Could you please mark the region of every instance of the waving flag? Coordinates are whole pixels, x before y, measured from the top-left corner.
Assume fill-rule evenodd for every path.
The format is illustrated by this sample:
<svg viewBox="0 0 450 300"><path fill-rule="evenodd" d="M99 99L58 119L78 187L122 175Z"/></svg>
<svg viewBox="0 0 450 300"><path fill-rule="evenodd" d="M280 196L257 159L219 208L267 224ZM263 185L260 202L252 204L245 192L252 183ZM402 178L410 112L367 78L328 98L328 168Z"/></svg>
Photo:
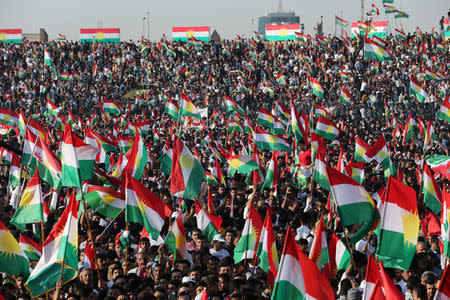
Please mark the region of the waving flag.
<svg viewBox="0 0 450 300"><path fill-rule="evenodd" d="M36 297L55 288L58 280L62 277L62 282L65 283L77 277L78 273L78 207L78 203L75 198L75 194L73 192L68 204L60 218L53 228L43 244L42 255L27 281L26 285L32 297ZM61 272L63 260L65 265Z"/></svg>
<svg viewBox="0 0 450 300"><path fill-rule="evenodd" d="M283 137L270 134L257 127L256 126L254 135L254 139L258 148L260 149L267 150L277 150L289 152L291 151L290 145L288 143Z"/></svg>
<svg viewBox="0 0 450 300"><path fill-rule="evenodd" d="M420 224L418 213L415 190L403 184L393 177L389 177L387 186L386 197L382 207L381 217L379 242L377 250L377 254L386 267L398 268L399 269L408 270L415 252Z"/></svg>
<svg viewBox="0 0 450 300"><path fill-rule="evenodd" d="M39 172L36 170L35 174L30 179L27 186L23 192L19 205L13 216L9 222L14 225L18 228L24 228L24 224L35 223L39 223L44 221L43 206L43 202L40 182L39 181Z"/></svg>
<svg viewBox="0 0 450 300"><path fill-rule="evenodd" d="M17 125L19 121L19 115L17 112L5 109L0 109L0 121L2 124L11 125Z"/></svg>
<svg viewBox="0 0 450 300"><path fill-rule="evenodd" d="M385 49L380 45L367 37L365 37L364 40L364 59L375 59L379 61L383 61L392 60L392 55Z"/></svg>
<svg viewBox="0 0 450 300"><path fill-rule="evenodd" d="M339 131L333 123L328 119L320 115L316 126L315 133L316 134L326 139L333 140L331 141L336 140L339 134Z"/></svg>
<svg viewBox="0 0 450 300"><path fill-rule="evenodd" d="M225 99L225 104L226 110L230 112L235 111L243 115L245 115L245 113L243 109L233 100L229 97L226 96Z"/></svg>
<svg viewBox="0 0 450 300"><path fill-rule="evenodd" d="M312 261L316 263L319 270L326 265L329 264L330 260L328 251L327 240L323 218L321 218L318 225L317 225L314 238L309 257Z"/></svg>
<svg viewBox="0 0 450 300"><path fill-rule="evenodd" d="M383 7L385 11L385 14L388 14L395 13L397 10L394 6L390 5L383 4Z"/></svg>
<svg viewBox="0 0 450 300"><path fill-rule="evenodd" d="M220 234L219 230L221 229L222 218L213 215L209 213L201 207L197 200L195 200L195 205L196 217L197 227L201 230L202 234L206 239L207 241L212 242L215 236Z"/></svg>
<svg viewBox="0 0 450 300"><path fill-rule="evenodd" d="M201 114L200 113L197 108L187 96L183 92L181 95L180 107L179 114L183 116L188 116L196 118L200 120L202 120Z"/></svg>
<svg viewBox="0 0 450 300"><path fill-rule="evenodd" d="M103 100L102 107L104 112L110 114L118 116L121 114L121 106L116 103L112 101L105 98L103 98Z"/></svg>
<svg viewBox="0 0 450 300"><path fill-rule="evenodd" d="M143 172L147 163L148 157L148 151L144 144L144 143L138 131L136 133L133 146L126 155L127 157L127 163L124 168L122 172L128 172L133 177L138 180L142 177Z"/></svg>
<svg viewBox="0 0 450 300"><path fill-rule="evenodd" d="M242 234L234 250L234 260L236 264L243 260L248 259L253 259L255 253L257 249L256 248L258 244L263 224L260 216L254 207L251 204L249 211L246 221L242 230Z"/></svg>
<svg viewBox="0 0 450 300"><path fill-rule="evenodd" d="M437 290L434 297L434 300L446 300L450 299L450 266L448 265L447 265L444 271Z"/></svg>
<svg viewBox="0 0 450 300"><path fill-rule="evenodd" d="M401 11L397 10L396 9L394 18L409 18L409 14L406 14L408 13Z"/></svg>
<svg viewBox="0 0 450 300"><path fill-rule="evenodd" d="M65 126L64 137L61 143L61 162L62 166L61 171L61 182L62 186L75 187L81 187L80 174L79 165L74 144L74 141L70 127L67 123Z"/></svg>
<svg viewBox="0 0 450 300"><path fill-rule="evenodd" d="M188 254L186 246L186 236L184 226L183 215L184 214L180 212L175 220L172 225L168 233L164 243L168 245L169 249L171 250L174 255L174 259L181 258L186 259ZM177 253L181 254L178 258Z"/></svg>
<svg viewBox="0 0 450 300"><path fill-rule="evenodd" d="M401 30L396 28L395 30L396 32L396 38L405 40L406 38L406 34Z"/></svg>
<svg viewBox="0 0 450 300"><path fill-rule="evenodd" d="M320 186L328 191L331 191L326 171L327 164L325 160L325 156L321 151L317 151L316 154L315 165L313 173L313 178L316 183Z"/></svg>
<svg viewBox="0 0 450 300"><path fill-rule="evenodd" d="M238 172L244 175L246 175L254 170L258 169L260 167L259 166L250 156L246 155L232 155L227 158L229 165L228 175L231 179L237 171Z"/></svg>
<svg viewBox="0 0 450 300"><path fill-rule="evenodd" d="M259 243L257 249L257 255L260 259L259 265L262 270L268 274L269 283L273 286L273 282L277 275L277 271L279 263L277 251L276 244L275 236L270 215L269 209L266 210L266 215L263 226L261 232Z"/></svg>
<svg viewBox="0 0 450 300"><path fill-rule="evenodd" d="M371 230L374 224L376 224L380 217L379 213L372 198L364 188L353 179L328 166L326 170L329 181L332 194L335 201L342 226L349 226L355 224L364 224L351 238L351 242L355 243L358 241Z"/></svg>
<svg viewBox="0 0 450 300"><path fill-rule="evenodd" d="M173 155L171 171L171 193L187 199L192 199L198 196L203 181L204 171L203 167L193 154L189 150L181 139L175 136L172 155Z"/></svg>
<svg viewBox="0 0 450 300"><path fill-rule="evenodd" d="M427 97L428 99L429 95L423 88L419 81L412 75L410 77L410 84L409 89L411 94L420 101L423 102Z"/></svg>
<svg viewBox="0 0 450 300"><path fill-rule="evenodd" d="M33 260L39 260L42 254L42 246L38 243L29 238L22 234L20 234L19 245L28 258L28 259Z"/></svg>
<svg viewBox="0 0 450 300"><path fill-rule="evenodd" d="M273 151L272 154L271 160L270 160L268 168L263 185L262 184L261 190L263 190L267 187L268 188L270 188L274 187L278 185L278 175L279 177L278 170L278 164L277 160L278 156L278 151Z"/></svg>
<svg viewBox="0 0 450 300"><path fill-rule="evenodd" d="M95 211L108 218L113 219L118 216L125 207L125 194L121 193L106 187L100 186L89 185L87 193L85 196L85 200Z"/></svg>
<svg viewBox="0 0 450 300"><path fill-rule="evenodd" d="M423 199L424 203L432 210L435 215L440 215L442 204L442 194L441 190L434 177L427 163L425 161L424 165L423 178L423 187L422 185Z"/></svg>
<svg viewBox="0 0 450 300"><path fill-rule="evenodd" d="M2 222L0 220L0 272L2 272L13 275L26 276L30 275L30 266L29 261L26 255L19 245L19 244L12 234L11 234Z"/></svg>
<svg viewBox="0 0 450 300"><path fill-rule="evenodd" d="M342 103L346 104L350 101L351 97L350 93L344 88L346 87L343 87L341 91L340 97L339 98Z"/></svg>
<svg viewBox="0 0 450 300"><path fill-rule="evenodd" d="M340 18L337 16L335 16L335 23L337 26L344 27L348 27L349 25L348 21L344 20L345 19Z"/></svg>
<svg viewBox="0 0 450 300"><path fill-rule="evenodd" d="M330 300L335 299L334 291L326 277L322 274L313 261L307 258L305 254L300 249L296 242L291 228L288 227L277 276L275 280L274 288L271 300L302 299L313 299Z"/></svg>
<svg viewBox="0 0 450 300"><path fill-rule="evenodd" d="M438 115L439 119L440 119L447 122L448 123L450 123L450 95L447 95L445 98L444 102L442 104Z"/></svg>
<svg viewBox="0 0 450 300"><path fill-rule="evenodd" d="M126 173L125 178L125 220L128 222L133 222L143 224L152 239L157 240L165 220L172 212L168 206L157 197L140 182L135 179L128 173Z"/></svg>
<svg viewBox="0 0 450 300"><path fill-rule="evenodd" d="M177 104L171 99L169 97L169 99L166 104L164 112L172 117L174 121L178 121L179 119L179 108Z"/></svg>
<svg viewBox="0 0 450 300"><path fill-rule="evenodd" d="M318 97L323 98L323 94L324 94L323 88L319 81L312 77L310 77L310 82L312 90L312 93Z"/></svg>
<svg viewBox="0 0 450 300"><path fill-rule="evenodd" d="M378 162L382 166L384 170L388 170L389 169L391 164L390 161L390 155L383 134L380 135L380 136L371 148L367 151L365 155L371 159L372 159Z"/></svg>
<svg viewBox="0 0 450 300"><path fill-rule="evenodd" d="M334 232L333 232L331 236L330 241L328 245L328 253L330 262L326 265L324 270L324 274L328 275L327 278L336 278L336 272L340 270L346 270L350 264L351 255L349 251L343 242L338 238Z"/></svg>

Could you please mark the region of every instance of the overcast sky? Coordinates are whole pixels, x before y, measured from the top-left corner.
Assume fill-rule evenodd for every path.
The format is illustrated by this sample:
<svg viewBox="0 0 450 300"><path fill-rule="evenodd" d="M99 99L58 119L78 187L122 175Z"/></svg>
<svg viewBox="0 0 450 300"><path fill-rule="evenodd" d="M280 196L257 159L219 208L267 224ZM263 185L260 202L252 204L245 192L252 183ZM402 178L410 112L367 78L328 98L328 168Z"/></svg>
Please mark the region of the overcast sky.
<svg viewBox="0 0 450 300"><path fill-rule="evenodd" d="M79 28L96 28L100 20L103 27L119 27L121 31L121 40L136 39L143 34L143 19L150 11L150 36L151 40L160 39L164 32L171 39L171 26L211 26L211 33L215 28L222 38L233 38L238 34L248 38L252 33L252 19L254 20L253 27L256 31L258 17L276 10L278 6L278 0L128 0L9 0L0 0L0 28L22 28L24 33L31 33L38 32L40 28L44 28L48 34L50 39L55 39L58 33L67 35L69 40L80 40ZM294 11L305 25L305 33L311 33L319 20L320 16L324 16L324 32L334 34L334 16L342 14L343 18L349 22L358 20L360 13L361 0L283 0L283 6L284 10ZM410 19L400 19L406 32L414 30L417 25L424 31L431 31L432 27L439 31L438 20L445 15L450 7L450 2L446 0L394 0L394 4L397 8L410 14ZM380 15L374 20L386 20L381 0L366 1L365 6L367 12L373 3L380 9ZM387 18L392 32L396 26L396 22L391 13ZM145 34L147 37L147 23L145 23ZM397 27L401 23L397 19Z"/></svg>

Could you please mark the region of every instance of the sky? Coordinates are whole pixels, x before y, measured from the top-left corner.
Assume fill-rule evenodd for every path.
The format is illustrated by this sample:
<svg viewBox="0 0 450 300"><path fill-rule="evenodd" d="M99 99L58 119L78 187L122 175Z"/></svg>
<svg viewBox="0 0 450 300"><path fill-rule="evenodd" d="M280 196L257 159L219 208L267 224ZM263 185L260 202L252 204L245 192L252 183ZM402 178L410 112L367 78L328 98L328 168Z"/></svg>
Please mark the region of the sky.
<svg viewBox="0 0 450 300"><path fill-rule="evenodd" d="M164 32L171 39L171 26L210 26L211 34L215 28L223 39L234 39L238 33L241 37L253 37L252 27L256 31L258 17L277 10L279 0L120 0L12 0L0 0L0 29L22 28L24 33L38 33L40 28L44 28L51 39L55 39L59 33L66 35L69 40L80 40L80 28L96 28L101 20L102 28L119 27L121 32L121 40L136 40L143 35L143 18L147 16L147 10L150 16L150 40L159 40ZM360 13L361 0L283 0L283 10L288 11L294 11L300 18L300 22L305 24L305 33L311 33L322 15L325 34L334 34L335 29L334 16L337 15L350 22L359 19ZM400 19L402 25L406 32L412 32L418 25L423 32L433 29L439 30L438 22L441 17L447 15L450 5L449 0L394 0L393 5L398 9L410 14L410 19ZM365 11L369 11L373 2L380 9L380 15L375 20L389 20L390 32L401 25L399 20L395 20L392 14L385 16L381 0L365 1ZM147 37L147 21L144 28Z"/></svg>

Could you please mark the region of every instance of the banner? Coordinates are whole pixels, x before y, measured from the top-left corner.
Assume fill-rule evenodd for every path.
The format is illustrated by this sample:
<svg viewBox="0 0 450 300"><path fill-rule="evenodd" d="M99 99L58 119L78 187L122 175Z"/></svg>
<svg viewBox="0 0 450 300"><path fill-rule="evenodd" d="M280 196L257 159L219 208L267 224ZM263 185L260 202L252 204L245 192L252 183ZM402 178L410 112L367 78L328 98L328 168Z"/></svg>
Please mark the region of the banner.
<svg viewBox="0 0 450 300"><path fill-rule="evenodd" d="M184 41L184 42L191 38L195 38L197 40L206 41L204 42L209 42L210 34L210 27L208 26L195 26L193 27L172 27L172 37L174 41Z"/></svg>
<svg viewBox="0 0 450 300"><path fill-rule="evenodd" d="M302 32L302 30L300 30L300 24L284 24L280 25L266 25L266 40L271 41L277 41L294 40L296 36L295 32Z"/></svg>
<svg viewBox="0 0 450 300"><path fill-rule="evenodd" d="M370 39L374 35L378 37L385 37L387 36L388 28L387 30L388 25L388 21L374 21L368 24L363 22L358 21L356 22L352 22L351 27L351 36L352 38L356 37L356 35L362 36L366 34L366 30L369 30L369 37Z"/></svg>
<svg viewBox="0 0 450 300"><path fill-rule="evenodd" d="M20 43L22 39L22 29L0 29L0 43Z"/></svg>
<svg viewBox="0 0 450 300"><path fill-rule="evenodd" d="M86 42L91 43L95 40L95 42L106 43L119 43L120 41L120 28L84 28L80 29L80 38L82 43Z"/></svg>

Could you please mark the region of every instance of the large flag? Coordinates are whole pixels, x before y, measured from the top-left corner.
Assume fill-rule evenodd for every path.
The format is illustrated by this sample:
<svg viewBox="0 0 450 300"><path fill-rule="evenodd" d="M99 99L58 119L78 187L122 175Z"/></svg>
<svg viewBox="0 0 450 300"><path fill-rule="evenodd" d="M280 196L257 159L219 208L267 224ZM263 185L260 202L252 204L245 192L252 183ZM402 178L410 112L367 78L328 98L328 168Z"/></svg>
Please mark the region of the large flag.
<svg viewBox="0 0 450 300"><path fill-rule="evenodd" d="M257 119L257 123L261 125L263 125L269 128L274 128L275 121L275 117L268 111L263 107L261 107L258 113Z"/></svg>
<svg viewBox="0 0 450 300"><path fill-rule="evenodd" d="M410 84L409 89L412 95L420 101L423 102L429 95L423 88L419 81L412 75L410 77Z"/></svg>
<svg viewBox="0 0 450 300"><path fill-rule="evenodd" d="M393 177L389 177L387 186L386 199L382 207L380 227L379 244L378 242L377 254L386 267L408 270L415 252L420 224L418 213L415 190L403 184Z"/></svg>
<svg viewBox="0 0 450 300"><path fill-rule="evenodd" d="M18 43L22 42L22 29L0 29L0 42L5 43Z"/></svg>
<svg viewBox="0 0 450 300"><path fill-rule="evenodd" d="M220 234L219 230L221 229L221 225L222 219L209 213L201 207L197 200L195 200L195 205L196 217L197 227L201 230L202 234L206 239L207 241L212 242L215 236Z"/></svg>
<svg viewBox="0 0 450 300"><path fill-rule="evenodd" d="M315 133L316 134L326 139L333 140L331 141L336 140L339 134L339 131L333 123L328 119L321 115L320 115L316 126Z"/></svg>
<svg viewBox="0 0 450 300"><path fill-rule="evenodd" d="M43 202L40 182L39 181L39 173L36 169L36 171L29 181L27 186L23 192L19 205L13 216L9 222L19 228L23 228L25 224L34 223L39 223L44 221L43 206Z"/></svg>
<svg viewBox="0 0 450 300"><path fill-rule="evenodd" d="M377 207L369 193L359 184L351 178L332 168L327 167L326 170L330 185L330 188L335 202L337 206L337 211L343 226L348 226L356 224L363 224L361 228L351 237L351 243L356 243L373 228L374 224L376 224L380 217Z"/></svg>
<svg viewBox="0 0 450 300"><path fill-rule="evenodd" d="M200 120L202 120L201 114L200 113L197 108L193 103L188 97L188 96L183 93L181 95L180 107L179 114L184 116L188 116L196 118Z"/></svg>
<svg viewBox="0 0 450 300"><path fill-rule="evenodd" d="M186 42L190 39L200 40L201 41L208 42L210 37L210 27L208 26L195 26L193 27L172 27L172 37L174 41L181 41Z"/></svg>
<svg viewBox="0 0 450 300"><path fill-rule="evenodd" d="M61 143L61 163L62 167L61 176L61 185L69 187L81 187L80 174L79 165L77 157L77 153L75 149L74 140L71 130L70 125L66 124L65 126L64 137Z"/></svg>
<svg viewBox="0 0 450 300"><path fill-rule="evenodd" d="M243 260L248 259L253 259L255 253L257 249L256 248L258 244L261 232L263 226L263 222L259 214L255 208L251 204L249 211L246 221L242 230L242 234L234 250L234 260L236 264Z"/></svg>
<svg viewBox="0 0 450 300"><path fill-rule="evenodd" d="M375 59L379 61L383 61L392 60L392 56L387 50L377 43L365 36L364 41L364 59Z"/></svg>
<svg viewBox="0 0 450 300"><path fill-rule="evenodd" d="M75 193L72 194L67 207L58 221L55 225L46 239L43 245L42 255L27 281L26 285L32 297L36 297L55 288L58 281L61 277L62 264L64 266L62 277L62 282L65 283L75 278L78 274L78 207L78 203L75 198Z"/></svg>
<svg viewBox="0 0 450 300"><path fill-rule="evenodd" d="M128 173L126 173L125 178L125 218L127 222L133 222L143 224L152 239L157 240L166 218L172 213L171 209L140 182L135 179Z"/></svg>
<svg viewBox="0 0 450 300"><path fill-rule="evenodd" d="M273 281L277 275L277 271L279 263L276 245L276 241L269 210L266 210L266 215L262 229L260 238L259 243L257 249L257 255L260 259L259 265L262 270L268 274L269 283L273 286Z"/></svg>
<svg viewBox="0 0 450 300"><path fill-rule="evenodd" d="M289 152L291 151L290 145L288 143L283 137L270 134L257 127L256 126L254 135L254 139L258 148L260 149L267 150L277 150Z"/></svg>
<svg viewBox="0 0 450 300"><path fill-rule="evenodd" d="M318 269L313 261L307 258L305 254L300 249L296 242L291 228L288 228L277 275L271 300L304 299L313 299L328 300L335 299L334 292L328 280Z"/></svg>
<svg viewBox="0 0 450 300"><path fill-rule="evenodd" d="M88 185L87 193L85 196L85 200L95 211L108 218L115 219L125 207L125 196L124 194L108 188L101 186Z"/></svg>
<svg viewBox="0 0 450 300"><path fill-rule="evenodd" d="M166 237L165 242L174 255L174 259L179 258L186 259L188 254L186 246L186 236L184 226L183 215L184 214L180 212L175 220L172 225ZM181 255L178 258L177 253Z"/></svg>
<svg viewBox="0 0 450 300"><path fill-rule="evenodd" d="M441 211L442 201L442 194L441 190L434 177L427 163L425 161L424 165L423 178L423 187L422 185L423 199L424 203L433 211L433 213L439 216Z"/></svg>
<svg viewBox="0 0 450 300"><path fill-rule="evenodd" d="M120 43L120 28L80 28L80 37L82 44L87 42L92 43L98 42L96 43Z"/></svg>
<svg viewBox="0 0 450 300"><path fill-rule="evenodd" d="M11 234L2 222L0 220L0 272L1 272L13 275L18 275L27 276L31 273L29 272L30 266L29 261L26 255L19 245L19 244L12 234Z"/></svg>
<svg viewBox="0 0 450 300"><path fill-rule="evenodd" d="M19 121L19 115L17 112L6 109L0 109L0 121L2 124L11 125L17 125Z"/></svg>
<svg viewBox="0 0 450 300"><path fill-rule="evenodd" d="M440 155L430 155L426 156L426 161L433 171L436 172L440 173L444 178L450 179L450 156Z"/></svg>
<svg viewBox="0 0 450 300"><path fill-rule="evenodd" d="M138 180L141 178L147 163L148 157L148 151L144 144L144 142L140 134L137 130L135 137L133 146L126 155L127 157L127 163L122 171L123 172L128 172L133 177Z"/></svg>
<svg viewBox="0 0 450 300"><path fill-rule="evenodd" d="M180 197L187 199L192 199L198 196L203 181L204 171L203 167L197 159L189 150L181 139L175 136L172 152L173 157L171 171L171 193Z"/></svg>

